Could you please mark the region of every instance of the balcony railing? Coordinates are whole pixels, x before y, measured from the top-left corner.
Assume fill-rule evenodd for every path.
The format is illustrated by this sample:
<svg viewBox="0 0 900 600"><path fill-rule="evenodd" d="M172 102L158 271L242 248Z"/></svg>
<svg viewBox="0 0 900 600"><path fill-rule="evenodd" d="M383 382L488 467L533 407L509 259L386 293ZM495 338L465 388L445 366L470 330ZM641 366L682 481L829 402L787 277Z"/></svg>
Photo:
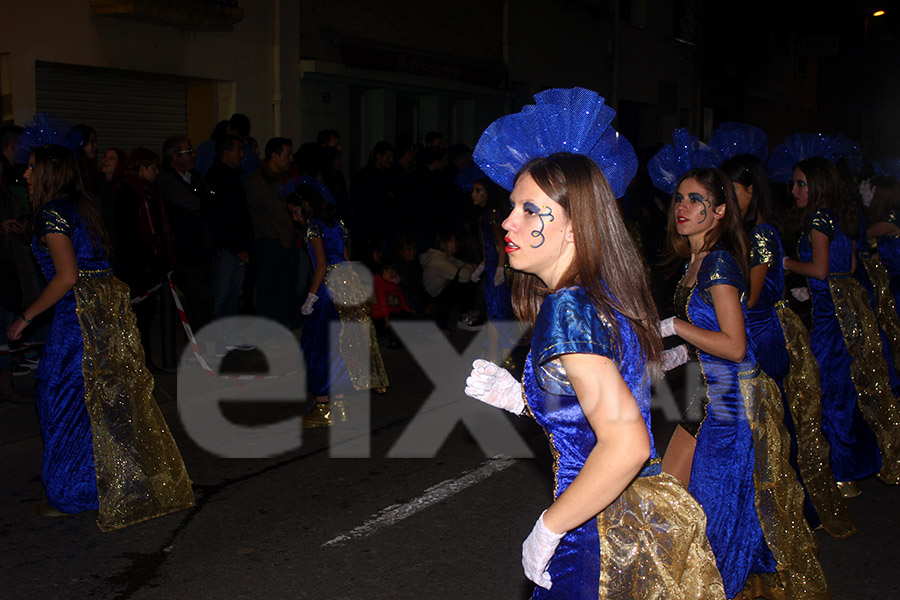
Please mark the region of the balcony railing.
<svg viewBox="0 0 900 600"><path fill-rule="evenodd" d="M88 0L93 12L98 16L121 18L172 26L190 30L209 31L230 31L244 16L244 12L238 5L238 0Z"/></svg>

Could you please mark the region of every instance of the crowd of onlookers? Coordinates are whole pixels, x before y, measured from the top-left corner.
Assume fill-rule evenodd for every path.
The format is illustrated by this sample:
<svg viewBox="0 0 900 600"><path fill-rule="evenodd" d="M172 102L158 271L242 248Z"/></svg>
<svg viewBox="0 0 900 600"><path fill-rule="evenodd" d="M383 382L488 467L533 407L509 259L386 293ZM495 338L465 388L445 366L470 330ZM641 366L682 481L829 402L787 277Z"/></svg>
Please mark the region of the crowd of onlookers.
<svg viewBox="0 0 900 600"><path fill-rule="evenodd" d="M420 144L407 135L374 144L367 162L348 182L341 161L341 138L337 130L320 131L316 140L296 145L290 138L274 137L262 145L250 136L251 122L245 115L237 114L217 125L208 140L196 145L186 135L172 135L163 141L160 154L149 148L104 148L91 126L75 125L68 136L79 163L83 185L96 203L111 241L113 270L137 298L164 280L168 272L182 295L188 320L195 330L222 316L256 313L296 330L302 323L301 308L313 274L302 225L290 215L285 184L307 176L319 183L349 232L348 247L351 258L365 264L375 274L371 311L380 335L389 336L389 318L435 319L442 330L453 329L458 316L462 328L477 328L483 319L475 283L469 279L484 255L477 221L484 209L472 203L472 173L477 173L470 148L460 144L445 149L442 134L430 131ZM40 291L45 282L30 252L32 211L23 175L26 164L16 157L21 127L9 125L2 129L2 184L0 188L0 255L3 315L17 315ZM160 312L158 293L133 304L150 369L158 368L151 360L151 327ZM0 373L10 372L9 356L0 354ZM4 375L0 398L14 393ZM30 329L39 338L40 327Z"/></svg>

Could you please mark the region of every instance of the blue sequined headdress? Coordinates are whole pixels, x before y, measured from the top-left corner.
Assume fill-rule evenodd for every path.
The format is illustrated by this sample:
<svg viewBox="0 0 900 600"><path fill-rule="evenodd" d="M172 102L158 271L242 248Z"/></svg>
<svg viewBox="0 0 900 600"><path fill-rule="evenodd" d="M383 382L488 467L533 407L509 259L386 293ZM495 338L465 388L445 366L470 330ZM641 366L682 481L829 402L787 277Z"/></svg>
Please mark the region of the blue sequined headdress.
<svg viewBox="0 0 900 600"><path fill-rule="evenodd" d="M779 183L786 183L793 180L793 168L798 162L814 156L820 156L832 162L845 158L855 172L859 171L862 165L862 156L858 145L841 134L832 135L822 134L797 133L789 136L773 150L769 158L766 168L770 180Z"/></svg>
<svg viewBox="0 0 900 600"><path fill-rule="evenodd" d="M768 158L768 141L766 132L759 128L748 124L736 122L727 122L721 124L713 133L708 142L709 149L716 154L719 165L732 157L745 154L751 154L765 164Z"/></svg>
<svg viewBox="0 0 900 600"><path fill-rule="evenodd" d="M676 184L683 174L694 168L716 167L719 162L715 153L705 144L696 137L689 134L687 128L680 128L673 131L673 143L664 145L658 153L648 161L648 172L656 188L668 194L672 194L675 190Z"/></svg>
<svg viewBox="0 0 900 600"><path fill-rule="evenodd" d="M19 138L14 162L21 164L27 163L30 156L35 148L50 144L56 144L66 147L75 152L80 145L74 145L73 141L68 139L67 134L70 128L66 123L51 113L40 113L35 115L31 121L27 123L23 132Z"/></svg>
<svg viewBox="0 0 900 600"><path fill-rule="evenodd" d="M304 174L296 178L289 180L278 188L278 193L281 198L286 199L300 186L307 186L315 189L324 200L330 204L336 205L336 201L333 195L326 185L317 179L308 174Z"/></svg>
<svg viewBox="0 0 900 600"><path fill-rule="evenodd" d="M517 173L530 160L561 152L585 155L596 163L606 178L616 198L623 196L637 169L637 157L629 141L610 126L616 112L606 105L603 97L592 91L577 87L569 89L555 88L534 95L535 104L526 106L519 112L499 118L484 131L473 153L475 161L490 179L506 190L512 190Z"/></svg>

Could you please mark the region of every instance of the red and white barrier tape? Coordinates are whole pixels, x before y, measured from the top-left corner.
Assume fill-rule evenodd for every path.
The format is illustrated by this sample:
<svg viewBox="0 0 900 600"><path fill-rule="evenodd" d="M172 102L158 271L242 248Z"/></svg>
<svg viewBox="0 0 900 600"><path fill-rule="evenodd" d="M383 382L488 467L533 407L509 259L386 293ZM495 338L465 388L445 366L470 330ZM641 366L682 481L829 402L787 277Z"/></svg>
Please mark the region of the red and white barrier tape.
<svg viewBox="0 0 900 600"><path fill-rule="evenodd" d="M220 374L211 368L203 356L202 356L186 314L171 277L171 272L167 276L169 287L171 291L178 315L183 327L191 349L201 368L209 374L218 378L243 381L270 379L275 379L294 375L300 371L292 371L284 374L266 375L226 375Z"/></svg>

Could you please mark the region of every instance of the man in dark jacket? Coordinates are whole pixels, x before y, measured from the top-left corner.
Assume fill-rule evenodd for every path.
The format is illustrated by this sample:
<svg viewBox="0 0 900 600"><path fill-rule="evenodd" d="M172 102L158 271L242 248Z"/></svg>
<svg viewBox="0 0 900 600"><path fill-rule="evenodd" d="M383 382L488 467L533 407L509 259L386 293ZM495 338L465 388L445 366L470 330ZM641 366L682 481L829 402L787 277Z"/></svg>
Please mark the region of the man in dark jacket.
<svg viewBox="0 0 900 600"><path fill-rule="evenodd" d="M246 195L242 181L242 163L244 154L240 137L229 135L216 143L216 158L205 176L212 195L207 217L210 226L212 251L211 264L211 277L214 317L229 316L238 314L245 273L253 240L252 222L247 205Z"/></svg>
<svg viewBox="0 0 900 600"><path fill-rule="evenodd" d="M195 152L189 137L177 134L167 139L163 146L163 164L158 181L160 195L164 201L171 225L179 264L173 275L175 282L185 296L185 309L189 320L195 331L212 320L212 298L210 286L210 251L209 230L205 216L210 200L209 189L205 180L194 170Z"/></svg>

